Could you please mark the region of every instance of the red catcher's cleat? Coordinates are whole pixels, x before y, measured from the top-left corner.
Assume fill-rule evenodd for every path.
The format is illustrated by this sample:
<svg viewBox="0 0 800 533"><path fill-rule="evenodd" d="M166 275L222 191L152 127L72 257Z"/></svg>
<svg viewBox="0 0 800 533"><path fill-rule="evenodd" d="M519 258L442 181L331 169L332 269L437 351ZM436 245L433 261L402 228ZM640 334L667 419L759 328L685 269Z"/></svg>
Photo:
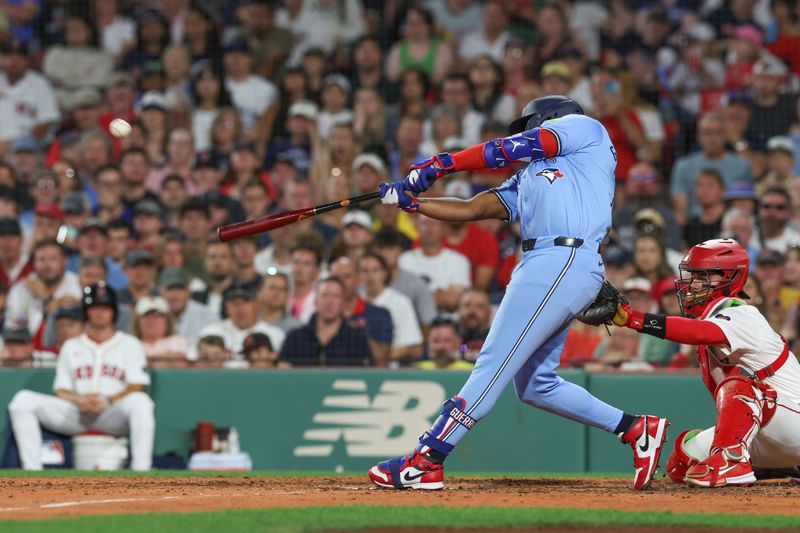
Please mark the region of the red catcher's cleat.
<svg viewBox="0 0 800 533"><path fill-rule="evenodd" d="M634 490L643 490L649 486L657 469L663 445L667 438L666 429L669 424L668 420L650 415L645 415L638 418L628 431L621 435L621 441L630 445L634 453L634 466L635 470L634 485Z"/></svg>
<svg viewBox="0 0 800 533"><path fill-rule="evenodd" d="M372 482L381 487L401 489L410 488L414 489L437 490L443 488L443 464L432 462L428 456L421 454L415 450L411 455L404 457L395 457L380 463L369 470L369 476Z"/></svg>
<svg viewBox="0 0 800 533"><path fill-rule="evenodd" d="M742 446L720 448L713 450L709 458L689 468L684 479L685 483L691 487L716 488L732 485L741 486L753 485L756 481L749 459L749 455Z"/></svg>

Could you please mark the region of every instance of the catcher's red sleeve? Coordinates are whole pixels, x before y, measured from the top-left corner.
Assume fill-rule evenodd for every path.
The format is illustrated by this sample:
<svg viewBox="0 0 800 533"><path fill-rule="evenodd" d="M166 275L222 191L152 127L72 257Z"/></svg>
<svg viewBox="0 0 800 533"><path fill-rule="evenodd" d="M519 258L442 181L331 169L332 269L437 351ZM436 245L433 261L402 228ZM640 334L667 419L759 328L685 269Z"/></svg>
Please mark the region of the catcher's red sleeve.
<svg viewBox="0 0 800 533"><path fill-rule="evenodd" d="M712 322L704 320L697 320L669 315L666 319L665 338L672 341L682 344L695 345L714 345L727 344L728 340L721 328L716 324Z"/></svg>

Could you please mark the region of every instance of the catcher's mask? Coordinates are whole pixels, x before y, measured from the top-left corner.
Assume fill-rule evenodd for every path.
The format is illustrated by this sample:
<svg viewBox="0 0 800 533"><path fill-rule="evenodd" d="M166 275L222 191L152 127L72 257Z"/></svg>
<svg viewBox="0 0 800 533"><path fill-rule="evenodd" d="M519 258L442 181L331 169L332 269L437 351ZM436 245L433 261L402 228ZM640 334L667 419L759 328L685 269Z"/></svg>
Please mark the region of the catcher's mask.
<svg viewBox="0 0 800 533"><path fill-rule="evenodd" d="M747 251L733 239L716 239L707 241L692 247L679 266L680 278L676 283L681 311L684 316L697 318L703 315L708 305L719 298L733 296L749 297L743 290L748 276L750 260Z"/></svg>

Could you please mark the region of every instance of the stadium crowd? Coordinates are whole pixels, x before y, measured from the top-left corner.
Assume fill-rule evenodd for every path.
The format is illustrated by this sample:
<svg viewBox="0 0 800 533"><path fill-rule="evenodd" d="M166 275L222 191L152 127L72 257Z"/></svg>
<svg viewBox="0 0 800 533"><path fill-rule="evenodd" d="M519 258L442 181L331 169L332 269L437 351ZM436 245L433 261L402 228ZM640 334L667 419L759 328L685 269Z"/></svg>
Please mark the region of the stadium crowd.
<svg viewBox="0 0 800 533"><path fill-rule="evenodd" d="M674 280L683 251L694 244L723 235L746 245L754 268L746 289L774 326L796 345L800 336L800 130L800 2L789 0L607 0L546 2L535 0L340 0L124 1L7 0L0 3L0 303L3 307L2 366L54 366L60 344L82 332L81 287L105 281L118 295L117 327L141 339L150 366L258 368L329 365L469 368L478 355L493 314L521 251L517 226L497 220L465 224L445 223L378 204L339 210L228 244L218 242L214 229L223 224L373 192L381 182L402 179L412 162L442 151L454 151L503 134L528 100L544 94L568 94L607 128L619 156L613 226L604 249L607 278L623 290L635 308L678 314ZM576 323L569 332L562 363L594 370L693 366L690 350L619 327L607 332ZM467 198L503 182L513 169L458 175L438 182L430 194ZM111 125L118 118L130 123L130 133Z"/></svg>

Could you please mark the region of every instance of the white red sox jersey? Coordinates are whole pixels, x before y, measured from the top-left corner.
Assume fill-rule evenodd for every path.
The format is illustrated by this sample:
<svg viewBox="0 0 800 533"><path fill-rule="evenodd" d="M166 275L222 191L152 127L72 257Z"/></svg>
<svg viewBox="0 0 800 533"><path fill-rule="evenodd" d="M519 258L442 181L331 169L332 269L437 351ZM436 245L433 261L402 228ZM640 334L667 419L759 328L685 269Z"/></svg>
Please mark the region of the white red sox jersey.
<svg viewBox="0 0 800 533"><path fill-rule="evenodd" d="M784 342L781 336L773 330L766 319L757 308L735 298L725 298L711 308L704 319L714 323L721 328L728 341L728 346L708 346L710 374L715 383L719 383L732 367L736 366L752 374L774 363L778 358L784 349ZM773 376L768 377L763 380L775 389L783 398L800 404L800 365L793 353L789 353L788 359Z"/></svg>
<svg viewBox="0 0 800 533"><path fill-rule="evenodd" d="M93 393L108 397L121 393L130 385L150 385L150 377L147 371L147 363L142 344L136 337L117 331L111 338L102 343L97 343L90 339L85 333L64 343L59 354L54 385L54 390L64 389L82 395Z"/></svg>
<svg viewBox="0 0 800 533"><path fill-rule="evenodd" d="M13 85L9 84L4 73L0 73L0 140L15 139L30 134L33 128L40 124L57 121L60 116L53 89L47 78L32 70L28 70L23 78Z"/></svg>

